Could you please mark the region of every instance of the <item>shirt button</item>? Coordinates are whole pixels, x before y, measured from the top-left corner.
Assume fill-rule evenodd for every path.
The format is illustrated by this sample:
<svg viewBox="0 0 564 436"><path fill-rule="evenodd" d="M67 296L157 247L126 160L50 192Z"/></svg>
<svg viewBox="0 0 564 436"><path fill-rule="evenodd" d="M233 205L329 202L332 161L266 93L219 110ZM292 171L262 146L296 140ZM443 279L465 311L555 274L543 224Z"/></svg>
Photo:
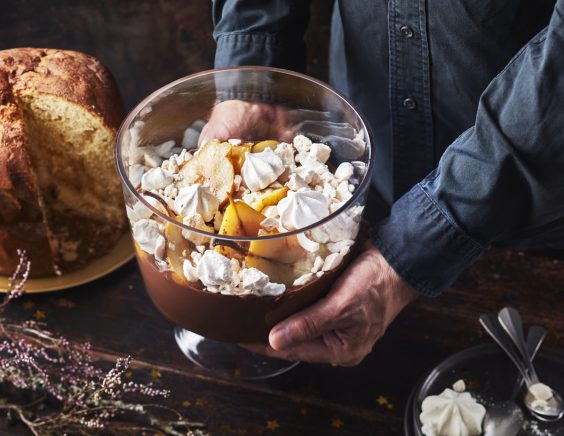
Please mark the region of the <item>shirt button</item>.
<svg viewBox="0 0 564 436"><path fill-rule="evenodd" d="M402 103L404 107L411 110L415 109L417 105L415 100L411 98L405 98Z"/></svg>
<svg viewBox="0 0 564 436"><path fill-rule="evenodd" d="M405 25L402 25L400 29L401 35L407 38L411 38L414 36L414 32L413 31L409 26Z"/></svg>

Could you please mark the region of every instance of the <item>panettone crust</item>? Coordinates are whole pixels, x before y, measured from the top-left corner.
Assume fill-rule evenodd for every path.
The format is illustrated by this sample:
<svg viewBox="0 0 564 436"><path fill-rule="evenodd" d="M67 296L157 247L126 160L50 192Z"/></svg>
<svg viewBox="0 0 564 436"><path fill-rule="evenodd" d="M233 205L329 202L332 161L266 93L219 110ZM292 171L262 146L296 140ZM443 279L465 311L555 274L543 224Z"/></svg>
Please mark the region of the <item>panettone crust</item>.
<svg viewBox="0 0 564 436"><path fill-rule="evenodd" d="M44 203L28 151L24 115L18 102L27 97L42 94L59 97L82 108L100 119L104 125L115 133L123 117L123 108L116 84L108 70L95 58L78 52L52 49L18 48L0 51L0 275L11 275L17 264L16 249L24 248L32 262L32 276L46 276L82 267L90 258L99 256L92 247L98 246L107 251L115 242L126 227L125 214L120 221L100 225L100 231L84 236L86 242L78 254L86 256L76 262L63 262L58 252L59 247L50 230ZM96 243L95 239L88 241L89 236L100 239L100 235L109 236ZM90 249L91 256L86 255L85 249Z"/></svg>

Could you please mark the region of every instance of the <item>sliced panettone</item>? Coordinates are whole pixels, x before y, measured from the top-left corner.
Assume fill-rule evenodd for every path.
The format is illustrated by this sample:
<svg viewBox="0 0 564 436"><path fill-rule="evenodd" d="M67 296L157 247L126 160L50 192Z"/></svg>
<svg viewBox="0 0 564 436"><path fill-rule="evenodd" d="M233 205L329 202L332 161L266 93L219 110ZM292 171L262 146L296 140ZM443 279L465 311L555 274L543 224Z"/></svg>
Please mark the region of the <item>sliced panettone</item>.
<svg viewBox="0 0 564 436"><path fill-rule="evenodd" d="M31 235L23 235L14 228L6 229L8 217L2 217L0 243L0 274L6 275L12 272L16 246L27 250L32 262L32 271L35 276L59 273L80 268L110 250L122 234L126 225L121 189L114 163L114 144L116 132L122 117L122 105L115 83L108 72L98 60L81 53L59 50L26 48L0 51L0 72L5 78L3 88L7 96L0 109L0 124L9 126L0 137L0 155L15 159L20 172L14 176L14 163L9 165L2 159L0 170L0 198L27 198L35 215L25 218L35 220L35 232ZM22 225L24 215L22 207L23 200L19 200L19 215L11 225Z"/></svg>

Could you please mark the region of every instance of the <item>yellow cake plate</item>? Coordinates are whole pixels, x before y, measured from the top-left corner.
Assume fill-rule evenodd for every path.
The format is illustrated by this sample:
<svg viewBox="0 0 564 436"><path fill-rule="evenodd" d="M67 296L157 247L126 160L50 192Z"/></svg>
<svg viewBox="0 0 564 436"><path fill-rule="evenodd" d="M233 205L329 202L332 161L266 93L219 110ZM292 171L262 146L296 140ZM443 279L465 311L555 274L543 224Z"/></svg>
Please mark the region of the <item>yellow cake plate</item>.
<svg viewBox="0 0 564 436"><path fill-rule="evenodd" d="M25 286L25 293L39 293L56 291L73 287L87 283L99 278L115 270L126 263L134 257L134 248L129 231L121 238L113 249L106 255L94 261L83 269L59 276L33 278L28 280ZM4 276L0 276L0 292L7 292L9 284L9 278Z"/></svg>

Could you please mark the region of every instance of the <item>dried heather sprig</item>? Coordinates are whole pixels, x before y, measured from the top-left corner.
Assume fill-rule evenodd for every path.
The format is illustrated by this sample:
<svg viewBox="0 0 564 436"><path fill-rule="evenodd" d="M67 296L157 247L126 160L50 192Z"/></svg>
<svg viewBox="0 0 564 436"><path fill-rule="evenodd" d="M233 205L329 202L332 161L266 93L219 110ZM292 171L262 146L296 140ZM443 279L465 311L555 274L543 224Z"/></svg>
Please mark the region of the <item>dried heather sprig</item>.
<svg viewBox="0 0 564 436"><path fill-rule="evenodd" d="M4 398L0 403L0 409L13 414L36 435L65 434L87 435L138 434L156 430L168 435L204 435L202 424L187 422L180 413L162 406L127 402L124 397L132 394L148 398L162 398L169 395L169 391L155 388L152 384L144 384L123 380L132 357L118 359L113 369L106 373L94 365L88 343L73 343L62 337L54 335L36 321L28 321L21 324L10 323L0 316L0 380L32 398L28 404L21 404ZM12 300L22 295L30 270L31 265L24 251L18 251L19 263L10 281L10 288L0 305L0 315ZM173 412L177 420L162 420L151 414L152 410L165 409ZM125 417L133 414L144 421L142 425L126 421ZM53 410L44 411L45 401L51 405Z"/></svg>

